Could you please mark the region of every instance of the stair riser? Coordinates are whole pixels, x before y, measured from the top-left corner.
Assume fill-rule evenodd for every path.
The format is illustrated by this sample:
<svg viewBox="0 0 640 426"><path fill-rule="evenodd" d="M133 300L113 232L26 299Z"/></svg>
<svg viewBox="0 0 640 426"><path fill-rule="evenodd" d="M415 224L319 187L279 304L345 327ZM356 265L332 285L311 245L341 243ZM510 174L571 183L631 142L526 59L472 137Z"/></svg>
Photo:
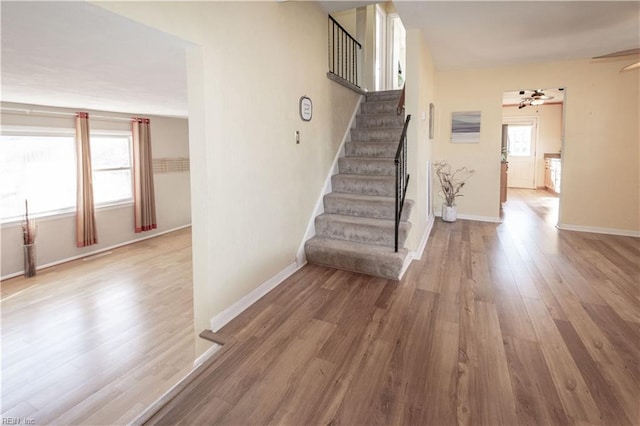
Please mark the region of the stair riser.
<svg viewBox="0 0 640 426"><path fill-rule="evenodd" d="M365 103L361 105L361 114L388 114L397 112L397 102L368 102L370 103Z"/></svg>
<svg viewBox="0 0 640 426"><path fill-rule="evenodd" d="M340 173L349 174L382 176L395 176L395 172L396 168L393 160L373 161L356 158L343 157L339 159L339 169Z"/></svg>
<svg viewBox="0 0 640 426"><path fill-rule="evenodd" d="M382 129L351 129L351 141L374 142L392 142L396 141L399 142L400 137L402 133L402 128Z"/></svg>
<svg viewBox="0 0 640 426"><path fill-rule="evenodd" d="M321 236L348 241L366 244L370 244L388 247L394 247L395 241L395 232L393 224L390 226L373 226L354 223L350 223L328 220L324 220L324 216L317 216L315 223L316 234ZM399 231L399 247L403 247L408 233L409 225L407 222L402 222Z"/></svg>
<svg viewBox="0 0 640 426"><path fill-rule="evenodd" d="M364 157L387 158L395 158L396 153L399 141L395 143L386 143L378 142L374 143L360 142L349 142L345 144L345 155L348 157Z"/></svg>
<svg viewBox="0 0 640 426"><path fill-rule="evenodd" d="M335 268L348 270L395 280L398 280L402 271L405 259L407 255L406 250L403 250L399 253L384 255L372 255L368 253L356 253L344 251L334 252L326 249L312 239L305 244L306 259L310 262Z"/></svg>
<svg viewBox="0 0 640 426"><path fill-rule="evenodd" d="M366 99L367 103L374 102L394 102L397 104L400 98L401 92L389 92L387 93L381 93L369 94Z"/></svg>
<svg viewBox="0 0 640 426"><path fill-rule="evenodd" d="M379 128L384 127L393 128L402 127L404 123L402 115L391 114L389 115L374 115L370 116L364 115L358 115L356 118L356 128Z"/></svg>
<svg viewBox="0 0 640 426"><path fill-rule="evenodd" d="M335 192L382 196L391 197L395 197L395 180L376 181L372 180L355 179L338 174L332 176L332 187Z"/></svg>
<svg viewBox="0 0 640 426"><path fill-rule="evenodd" d="M329 193L324 198L324 210L326 213L381 219L394 220L395 214L395 204L394 199L381 201L357 200L332 197ZM401 221L408 221L410 216L413 204L407 200L403 209L401 217Z"/></svg>

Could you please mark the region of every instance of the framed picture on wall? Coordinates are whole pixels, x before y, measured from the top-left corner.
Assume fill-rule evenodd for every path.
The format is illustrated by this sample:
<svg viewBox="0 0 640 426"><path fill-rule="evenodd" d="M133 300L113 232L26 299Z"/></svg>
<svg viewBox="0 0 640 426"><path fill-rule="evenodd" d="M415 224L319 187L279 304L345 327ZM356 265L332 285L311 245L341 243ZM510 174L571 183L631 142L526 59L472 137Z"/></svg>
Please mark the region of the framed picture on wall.
<svg viewBox="0 0 640 426"><path fill-rule="evenodd" d="M434 116L435 112L435 108L433 103L429 103L429 138L430 140L434 139L434 124L435 118Z"/></svg>
<svg viewBox="0 0 640 426"><path fill-rule="evenodd" d="M467 112L452 112L452 119L451 142L454 143L480 143L480 135L481 111L469 111Z"/></svg>

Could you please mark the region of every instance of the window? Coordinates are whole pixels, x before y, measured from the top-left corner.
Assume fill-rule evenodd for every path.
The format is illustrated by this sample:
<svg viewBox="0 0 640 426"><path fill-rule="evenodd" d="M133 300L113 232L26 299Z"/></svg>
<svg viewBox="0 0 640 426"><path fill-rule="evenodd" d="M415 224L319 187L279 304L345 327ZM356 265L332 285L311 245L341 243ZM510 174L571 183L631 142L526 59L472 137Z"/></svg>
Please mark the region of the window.
<svg viewBox="0 0 640 426"><path fill-rule="evenodd" d="M24 215L26 198L29 202L30 212L35 214L54 211L66 210L75 206L76 186L75 142L73 136L1 135L0 140L1 145L0 152L0 210L2 219L17 218Z"/></svg>
<svg viewBox="0 0 640 426"><path fill-rule="evenodd" d="M0 215L3 221L16 219L24 215L24 200L28 199L30 214L37 215L54 214L74 209L76 202L76 163L75 140L73 134L49 135L38 134L29 132L0 135ZM97 206L132 201L131 138L127 135L91 134L91 141L94 195L94 201Z"/></svg>
<svg viewBox="0 0 640 426"><path fill-rule="evenodd" d="M527 157L531 155L532 134L533 126L531 125L516 125L508 124L509 156L523 157Z"/></svg>
<svg viewBox="0 0 640 426"><path fill-rule="evenodd" d="M100 205L132 200L131 148L130 138L125 136L92 136L90 140L91 144L91 150L93 174L94 200L96 205Z"/></svg>

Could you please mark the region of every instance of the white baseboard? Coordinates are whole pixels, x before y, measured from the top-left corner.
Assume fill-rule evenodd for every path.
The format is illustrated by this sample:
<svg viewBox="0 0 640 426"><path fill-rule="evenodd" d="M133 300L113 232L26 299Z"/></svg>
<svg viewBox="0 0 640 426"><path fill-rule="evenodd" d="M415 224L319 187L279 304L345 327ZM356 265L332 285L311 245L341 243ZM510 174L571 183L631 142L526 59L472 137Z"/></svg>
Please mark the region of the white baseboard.
<svg viewBox="0 0 640 426"><path fill-rule="evenodd" d="M434 223L434 217L432 214L428 219L425 230L421 239L421 241L416 251L411 251L405 260L403 267L400 274L400 280L402 278L409 267L414 260L420 260L425 249L427 244L430 233Z"/></svg>
<svg viewBox="0 0 640 426"><path fill-rule="evenodd" d="M296 261L288 265L274 276L270 278L248 294L243 297L235 303L227 308L223 311L210 319L210 328L213 332L217 332L221 328L265 295L302 267Z"/></svg>
<svg viewBox="0 0 640 426"><path fill-rule="evenodd" d="M434 215L430 215L427 222L426 227L419 246L417 250L411 253L411 257L416 260L420 260L421 259L425 249L432 229L435 221Z"/></svg>
<svg viewBox="0 0 640 426"><path fill-rule="evenodd" d="M473 215L462 214L458 214L457 217L459 219L476 221L485 222L497 223L501 223L503 221L498 217L493 217ZM437 217L441 217L441 213L440 212L436 212L433 214Z"/></svg>
<svg viewBox="0 0 640 426"><path fill-rule="evenodd" d="M211 357L222 348L222 345L216 343L212 343L212 346L209 348L196 359L193 363L193 367L194 369L198 367Z"/></svg>
<svg viewBox="0 0 640 426"><path fill-rule="evenodd" d="M640 231L629 230L610 228L593 227L576 225L566 224L558 224L556 228L563 230L583 232L603 234L622 236L636 237L640 237Z"/></svg>
<svg viewBox="0 0 640 426"><path fill-rule="evenodd" d="M306 241L315 236L315 218L324 212L324 203L323 205L324 195L332 191L331 182L331 178L333 175L338 173L338 162L339 158L344 156L344 146L346 142L350 140L350 131L355 125L355 121L364 96L361 96L353 112L347 129L344 134L339 148L337 151L325 180L323 188L318 198L313 212L310 218L302 241L298 249L296 257L297 264L301 266L306 263L305 246Z"/></svg>
<svg viewBox="0 0 640 426"><path fill-rule="evenodd" d="M192 226L189 224L185 225L174 228L143 237L137 239L131 240L106 247L93 251L84 253L80 255L74 256L37 266L37 271L75 260L97 255L120 247L132 244L163 235L172 232ZM18 271L18 272L9 274L5 276L0 277L0 280L4 280L16 277L24 274L24 271Z"/></svg>
<svg viewBox="0 0 640 426"><path fill-rule="evenodd" d="M493 217L483 216L459 214L457 217L460 219L467 220L496 223L500 223L503 221L498 217Z"/></svg>

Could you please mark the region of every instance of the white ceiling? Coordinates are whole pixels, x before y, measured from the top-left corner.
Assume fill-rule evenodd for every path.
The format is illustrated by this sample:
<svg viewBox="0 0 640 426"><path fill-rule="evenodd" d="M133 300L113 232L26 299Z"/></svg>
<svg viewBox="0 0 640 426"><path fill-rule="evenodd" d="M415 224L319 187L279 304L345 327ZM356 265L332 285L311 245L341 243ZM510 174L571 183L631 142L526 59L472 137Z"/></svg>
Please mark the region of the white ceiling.
<svg viewBox="0 0 640 426"><path fill-rule="evenodd" d="M317 2L320 4L324 11L330 14L336 12L353 9L371 4L380 3L379 1L355 0L354 1L348 0L321 0Z"/></svg>
<svg viewBox="0 0 640 426"><path fill-rule="evenodd" d="M640 2L636 1L463 1L395 1L394 5L407 29L421 29L432 54L436 67L440 70L498 66L588 58L628 49L640 47Z"/></svg>
<svg viewBox="0 0 640 426"><path fill-rule="evenodd" d="M191 44L178 38L139 24L83 1L63 2L23 2L2 0L1 5L2 101L156 115L187 116L186 75L184 52ZM591 57L625 49L640 47L640 2L542 1L505 1L497 2L475 1L395 1L395 6L407 28L421 28L439 70L495 66ZM321 5L328 13L373 3L369 1L321 1Z"/></svg>
<svg viewBox="0 0 640 426"><path fill-rule="evenodd" d="M187 105L185 48L191 45L180 39L134 22L97 6L84 2L37 2L1 1L2 101L63 107L125 112L130 113L187 117Z"/></svg>

